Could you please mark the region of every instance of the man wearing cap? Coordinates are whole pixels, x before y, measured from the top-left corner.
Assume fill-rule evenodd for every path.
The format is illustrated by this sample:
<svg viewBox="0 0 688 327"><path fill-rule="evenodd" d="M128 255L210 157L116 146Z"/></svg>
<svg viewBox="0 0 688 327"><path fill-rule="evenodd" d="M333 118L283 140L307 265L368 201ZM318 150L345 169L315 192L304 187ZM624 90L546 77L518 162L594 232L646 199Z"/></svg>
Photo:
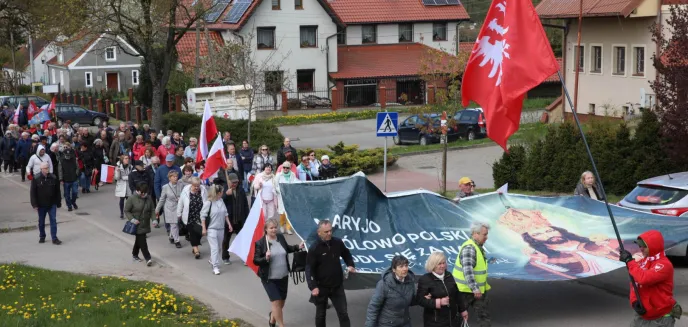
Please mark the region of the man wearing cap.
<svg viewBox="0 0 688 327"><path fill-rule="evenodd" d="M463 198L477 195L479 194L473 191L475 185L474 183L470 178L466 177L462 177L459 181L459 187L460 191L453 200L453 201L457 203Z"/></svg>
<svg viewBox="0 0 688 327"><path fill-rule="evenodd" d="M642 258L635 260L629 251L623 250L620 254L620 261L626 263L630 274L638 286L640 299L637 299L632 285L630 292L630 305L637 313L629 326L633 327L648 327L652 326L673 327L676 319L679 319L682 313L682 309L673 296L674 272L673 266L664 253L664 240L662 234L656 230L650 230L640 235L636 241L642 253Z"/></svg>
<svg viewBox="0 0 688 327"><path fill-rule="evenodd" d="M168 176L169 171L177 171L178 176L182 176L182 173L180 167L174 165L175 156L172 154L168 154L165 159L166 160L165 165L160 166L155 172L154 185L155 197L159 199L162 190L162 186L169 183Z"/></svg>
<svg viewBox="0 0 688 327"><path fill-rule="evenodd" d="M232 232L226 224L225 229L224 238L222 244L222 257L224 264L231 264L229 252L228 251L232 234L236 233L238 235L248 216L250 209L247 197L242 187L239 187L240 183L238 176L234 173L230 173L227 177L229 181L229 185L225 185L225 190L223 196L223 200L227 209L229 220L232 226Z"/></svg>

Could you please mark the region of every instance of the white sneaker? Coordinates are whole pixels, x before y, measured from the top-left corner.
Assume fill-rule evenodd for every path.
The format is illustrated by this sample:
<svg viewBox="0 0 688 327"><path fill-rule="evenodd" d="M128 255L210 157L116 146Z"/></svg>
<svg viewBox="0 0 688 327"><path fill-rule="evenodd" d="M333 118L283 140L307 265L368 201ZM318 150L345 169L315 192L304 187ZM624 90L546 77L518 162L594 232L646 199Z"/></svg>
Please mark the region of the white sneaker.
<svg viewBox="0 0 688 327"><path fill-rule="evenodd" d="M285 233L285 229L282 225L282 227L280 227L280 231L283 235Z"/></svg>
<svg viewBox="0 0 688 327"><path fill-rule="evenodd" d="M213 268L213 272L215 275L219 275L220 274L220 270L217 268Z"/></svg>

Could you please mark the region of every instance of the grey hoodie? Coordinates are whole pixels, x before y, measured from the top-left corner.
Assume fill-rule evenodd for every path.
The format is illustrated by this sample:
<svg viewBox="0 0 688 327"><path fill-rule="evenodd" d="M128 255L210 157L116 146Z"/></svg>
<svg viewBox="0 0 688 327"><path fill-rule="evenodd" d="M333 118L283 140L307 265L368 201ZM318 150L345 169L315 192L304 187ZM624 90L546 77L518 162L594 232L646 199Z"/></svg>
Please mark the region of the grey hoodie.
<svg viewBox="0 0 688 327"><path fill-rule="evenodd" d="M47 162L49 165L49 172L54 173L52 161L49 155L44 151L43 156L40 156L40 151L45 149L43 145L39 144L37 147L36 154L32 155L27 164L27 173L31 173L35 176L37 176L41 173L40 166L42 162Z"/></svg>

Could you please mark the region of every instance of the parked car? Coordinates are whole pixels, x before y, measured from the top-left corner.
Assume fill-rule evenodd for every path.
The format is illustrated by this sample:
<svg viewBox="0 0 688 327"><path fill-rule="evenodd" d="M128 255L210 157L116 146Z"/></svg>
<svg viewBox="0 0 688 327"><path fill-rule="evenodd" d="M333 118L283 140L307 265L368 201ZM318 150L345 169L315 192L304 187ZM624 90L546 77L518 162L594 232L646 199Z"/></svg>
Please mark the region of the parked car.
<svg viewBox="0 0 688 327"><path fill-rule="evenodd" d="M319 97L313 95L309 95L301 98L301 101L306 103L306 107L310 108L327 107L331 107L331 101L329 98L325 98Z"/></svg>
<svg viewBox="0 0 688 327"><path fill-rule="evenodd" d="M440 130L441 126L440 116L436 114L425 114L421 115L413 115L407 118L400 124L399 123L398 135L393 138L395 144L399 145L407 143L416 143L421 145L425 145L440 142L440 135L436 132ZM447 137L449 142L457 140L459 135L457 132L457 128L448 128ZM429 126L429 121L433 121L430 129L422 132L423 126Z"/></svg>
<svg viewBox="0 0 688 327"><path fill-rule="evenodd" d="M638 182L636 187L617 204L620 206L656 214L688 218L688 172L681 172L683 173L672 174L655 177ZM688 256L688 241L677 245L666 251L667 255L682 256Z"/></svg>
<svg viewBox="0 0 688 327"><path fill-rule="evenodd" d="M39 108L44 105L48 104L51 102L37 96L27 95L20 95L16 96L0 96L0 106L6 104L11 105L16 108L20 103L23 108L27 108L30 101L34 101L34 102Z"/></svg>
<svg viewBox="0 0 688 327"><path fill-rule="evenodd" d="M78 123L81 125L91 124L90 125L100 126L103 121L108 121L108 117L106 114L86 109L77 105L62 103L56 105L56 114L58 123L61 127L63 121L69 120L73 123Z"/></svg>
<svg viewBox="0 0 688 327"><path fill-rule="evenodd" d="M402 106L402 104L401 103L393 102L387 102L386 105L387 107L396 106ZM381 107L381 104L377 102L370 105L368 106L373 107Z"/></svg>
<svg viewBox="0 0 688 327"><path fill-rule="evenodd" d="M457 112L454 116L458 130L457 132L460 137L470 141L478 138L486 137L487 134L486 129L485 116L482 108L468 108Z"/></svg>

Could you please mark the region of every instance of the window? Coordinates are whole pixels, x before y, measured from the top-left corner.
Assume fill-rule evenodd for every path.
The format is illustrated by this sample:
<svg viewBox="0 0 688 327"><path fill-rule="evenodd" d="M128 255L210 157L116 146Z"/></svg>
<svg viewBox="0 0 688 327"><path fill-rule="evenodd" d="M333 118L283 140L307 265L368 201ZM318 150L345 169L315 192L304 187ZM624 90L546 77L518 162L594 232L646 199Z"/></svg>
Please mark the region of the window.
<svg viewBox="0 0 688 327"><path fill-rule="evenodd" d="M585 71L584 66L585 68L585 46L581 45L580 47L576 46L574 46L574 56L577 55L578 57L578 63L573 63L575 64L573 65L579 65L578 68L580 72L584 72ZM576 67L574 66L573 70L574 69L575 71Z"/></svg>
<svg viewBox="0 0 688 327"><path fill-rule="evenodd" d="M105 51L105 57L106 61L116 61L116 47L107 47Z"/></svg>
<svg viewBox="0 0 688 327"><path fill-rule="evenodd" d="M284 76L283 71L266 71L264 76L265 82L265 89L266 93L272 94L276 94L282 91L283 78Z"/></svg>
<svg viewBox="0 0 688 327"><path fill-rule="evenodd" d="M399 31L399 41L400 43L407 42L413 42L413 24L400 24L398 25Z"/></svg>
<svg viewBox="0 0 688 327"><path fill-rule="evenodd" d="M645 47L638 46L634 46L633 49L633 57L634 55L633 61L634 65L633 76L644 76L645 60Z"/></svg>
<svg viewBox="0 0 688 327"><path fill-rule="evenodd" d="M346 32L346 28L337 26L337 44L340 45L346 45L347 42L346 41L347 36Z"/></svg>
<svg viewBox="0 0 688 327"><path fill-rule="evenodd" d="M433 23L433 40L436 41L446 41L447 39L447 23Z"/></svg>
<svg viewBox="0 0 688 327"><path fill-rule="evenodd" d="M365 44L373 43L377 43L377 26L375 25L363 25L362 28L362 43Z"/></svg>
<svg viewBox="0 0 688 327"><path fill-rule="evenodd" d="M63 62L64 64L64 56L62 51L60 50L58 54L58 63L62 64Z"/></svg>
<svg viewBox="0 0 688 327"><path fill-rule="evenodd" d="M312 48L317 47L317 26L300 26L300 44L301 48Z"/></svg>
<svg viewBox="0 0 688 327"><path fill-rule="evenodd" d="M313 91L314 79L314 75L315 69L310 69L308 70L297 70L297 87L298 91Z"/></svg>
<svg viewBox="0 0 688 327"><path fill-rule="evenodd" d="M63 73L65 72L61 71L59 72L60 78L60 85L63 86L64 86L64 75Z"/></svg>
<svg viewBox="0 0 688 327"><path fill-rule="evenodd" d="M92 72L85 72L85 86L88 87L93 87L93 85Z"/></svg>
<svg viewBox="0 0 688 327"><path fill-rule="evenodd" d="M595 109L596 105L592 103L591 104L590 102L589 107L588 113L594 115L595 113Z"/></svg>
<svg viewBox="0 0 688 327"><path fill-rule="evenodd" d="M139 85L139 71L137 70L132 70L132 85Z"/></svg>
<svg viewBox="0 0 688 327"><path fill-rule="evenodd" d="M294 0L295 5L295 9L299 9L297 10L303 9L303 0Z"/></svg>
<svg viewBox="0 0 688 327"><path fill-rule="evenodd" d="M591 65L590 72L593 73L602 73L602 46L591 46Z"/></svg>
<svg viewBox="0 0 688 327"><path fill-rule="evenodd" d="M52 69L51 72L51 83L55 83L56 81L55 69Z"/></svg>
<svg viewBox="0 0 688 327"><path fill-rule="evenodd" d="M272 0L272 9L275 10L280 10L280 0Z"/></svg>
<svg viewBox="0 0 688 327"><path fill-rule="evenodd" d="M275 49L275 27L257 27L257 49Z"/></svg>
<svg viewBox="0 0 688 327"><path fill-rule="evenodd" d="M625 75L626 59L626 46L613 46L613 68L612 75Z"/></svg>

